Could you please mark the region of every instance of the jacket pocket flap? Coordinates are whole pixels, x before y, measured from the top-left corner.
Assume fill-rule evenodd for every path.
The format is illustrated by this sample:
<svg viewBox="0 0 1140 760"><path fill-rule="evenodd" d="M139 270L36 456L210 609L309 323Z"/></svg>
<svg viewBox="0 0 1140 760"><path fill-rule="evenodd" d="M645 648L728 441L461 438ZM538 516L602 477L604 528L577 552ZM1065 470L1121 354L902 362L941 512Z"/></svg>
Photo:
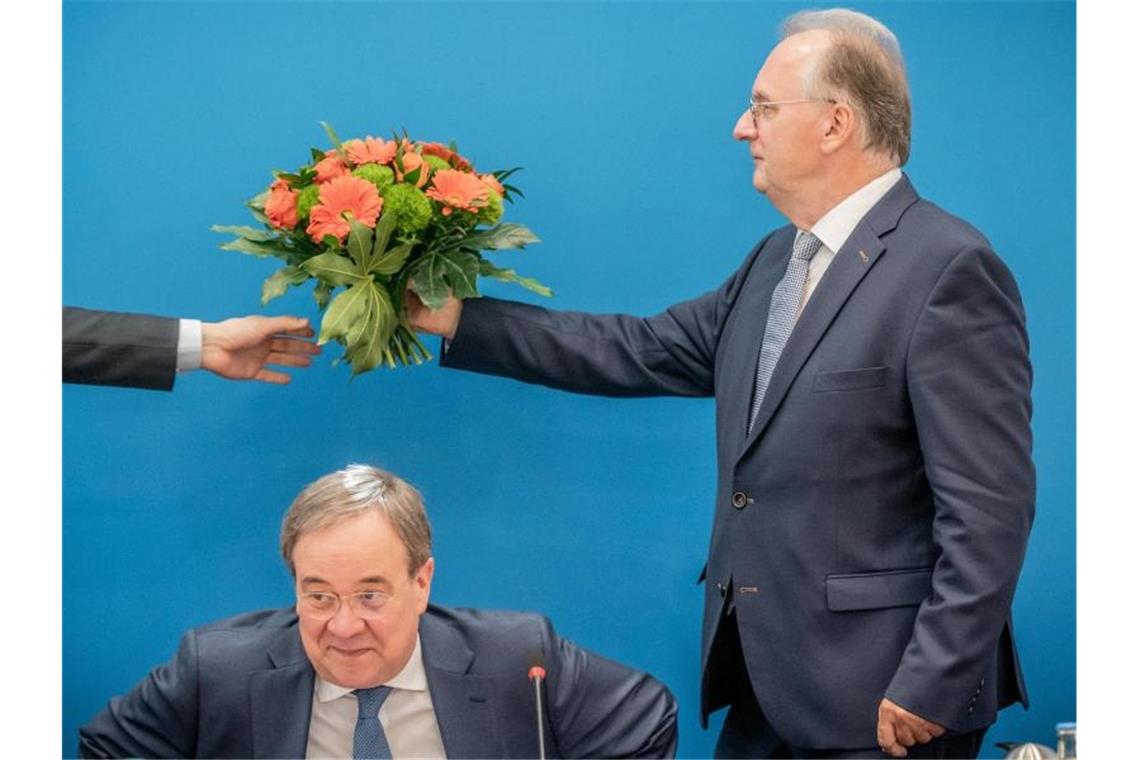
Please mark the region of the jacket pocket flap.
<svg viewBox="0 0 1140 760"><path fill-rule="evenodd" d="M884 366L837 371L817 372L814 377L812 388L813 392L839 391L878 387L885 384L888 368Z"/></svg>
<svg viewBox="0 0 1140 760"><path fill-rule="evenodd" d="M931 594L932 568L913 569L870 573L830 575L826 578L827 605L829 610L836 611L860 610L919 605Z"/></svg>

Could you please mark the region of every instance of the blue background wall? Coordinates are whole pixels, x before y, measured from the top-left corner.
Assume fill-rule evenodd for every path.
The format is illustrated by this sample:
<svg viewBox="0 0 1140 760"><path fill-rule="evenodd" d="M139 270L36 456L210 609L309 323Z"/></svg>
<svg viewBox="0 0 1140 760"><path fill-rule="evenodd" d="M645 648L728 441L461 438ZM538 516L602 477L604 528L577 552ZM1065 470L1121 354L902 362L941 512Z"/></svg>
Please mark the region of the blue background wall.
<svg viewBox="0 0 1140 760"><path fill-rule="evenodd" d="M761 235L784 221L751 187L748 152L729 135L789 4L388 4L64 2L64 303L212 319L259 311L259 287L273 264L220 250L211 223L247 223L241 202L268 184L271 168L294 168L326 142L317 121L330 120L344 137L406 129L416 138L457 141L482 170L520 165L525 198L507 213L537 230L544 243L500 258L555 287L554 307L648 314L719 285ZM711 400L613 400L579 397L429 366L349 378L332 348L288 387L229 383L201 373L181 378L174 393L64 387L63 747L71 753L77 727L171 653L184 629L242 610L291 604L291 584L275 553L279 516L304 483L352 461L380 463L421 487L436 531L436 601L446 604L542 610L578 642L660 676L681 700L681 756L709 756L722 717L705 733L696 723L700 592L694 583L707 547L715 475ZM1075 13L1073 3L858 3L897 32L907 56L914 103L914 149L907 171L921 193L980 227L1013 269L1023 290L1033 345L1038 517L1014 607L1033 708L1007 710L987 738L1051 741L1054 722L1075 717L1074 409ZM273 303L268 312L317 315L306 289ZM537 301L524 291L487 283L486 293Z"/></svg>

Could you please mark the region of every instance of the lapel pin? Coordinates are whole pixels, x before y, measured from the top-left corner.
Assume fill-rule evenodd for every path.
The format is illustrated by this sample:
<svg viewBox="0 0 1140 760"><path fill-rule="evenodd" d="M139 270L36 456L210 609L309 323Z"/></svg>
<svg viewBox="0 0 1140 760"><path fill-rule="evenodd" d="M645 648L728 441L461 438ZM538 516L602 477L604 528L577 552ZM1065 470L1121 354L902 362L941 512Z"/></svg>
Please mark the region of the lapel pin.
<svg viewBox="0 0 1140 760"><path fill-rule="evenodd" d="M869 263L869 258L863 250L858 250L858 254L864 264Z"/></svg>

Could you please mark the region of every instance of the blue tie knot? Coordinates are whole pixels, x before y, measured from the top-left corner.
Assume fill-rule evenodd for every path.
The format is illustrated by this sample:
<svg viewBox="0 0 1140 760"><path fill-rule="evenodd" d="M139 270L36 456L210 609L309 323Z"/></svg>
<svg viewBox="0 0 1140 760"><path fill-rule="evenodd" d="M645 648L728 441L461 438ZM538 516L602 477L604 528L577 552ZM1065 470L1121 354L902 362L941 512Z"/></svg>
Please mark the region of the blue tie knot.
<svg viewBox="0 0 1140 760"><path fill-rule="evenodd" d="M390 686L379 686L366 689L358 689L354 691L358 701L358 720L369 719L376 719L380 709L392 690Z"/></svg>

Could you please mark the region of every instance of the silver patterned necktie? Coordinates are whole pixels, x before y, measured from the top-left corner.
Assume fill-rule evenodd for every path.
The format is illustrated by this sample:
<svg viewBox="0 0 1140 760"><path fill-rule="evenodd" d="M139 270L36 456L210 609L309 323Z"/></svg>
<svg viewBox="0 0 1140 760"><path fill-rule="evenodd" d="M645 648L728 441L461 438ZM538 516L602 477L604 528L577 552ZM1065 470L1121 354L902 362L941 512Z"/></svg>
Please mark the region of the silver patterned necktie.
<svg viewBox="0 0 1140 760"><path fill-rule="evenodd" d="M810 232L798 232L784 276L774 289L758 362L754 394L748 424L748 431L750 435L777 362L793 329L804 291L810 261L820 249L822 242Z"/></svg>
<svg viewBox="0 0 1140 760"><path fill-rule="evenodd" d="M353 760L362 760L391 759L392 755L378 716L380 708L391 692L391 686L380 686L367 689L358 689L354 691L358 701L358 715L353 738Z"/></svg>

